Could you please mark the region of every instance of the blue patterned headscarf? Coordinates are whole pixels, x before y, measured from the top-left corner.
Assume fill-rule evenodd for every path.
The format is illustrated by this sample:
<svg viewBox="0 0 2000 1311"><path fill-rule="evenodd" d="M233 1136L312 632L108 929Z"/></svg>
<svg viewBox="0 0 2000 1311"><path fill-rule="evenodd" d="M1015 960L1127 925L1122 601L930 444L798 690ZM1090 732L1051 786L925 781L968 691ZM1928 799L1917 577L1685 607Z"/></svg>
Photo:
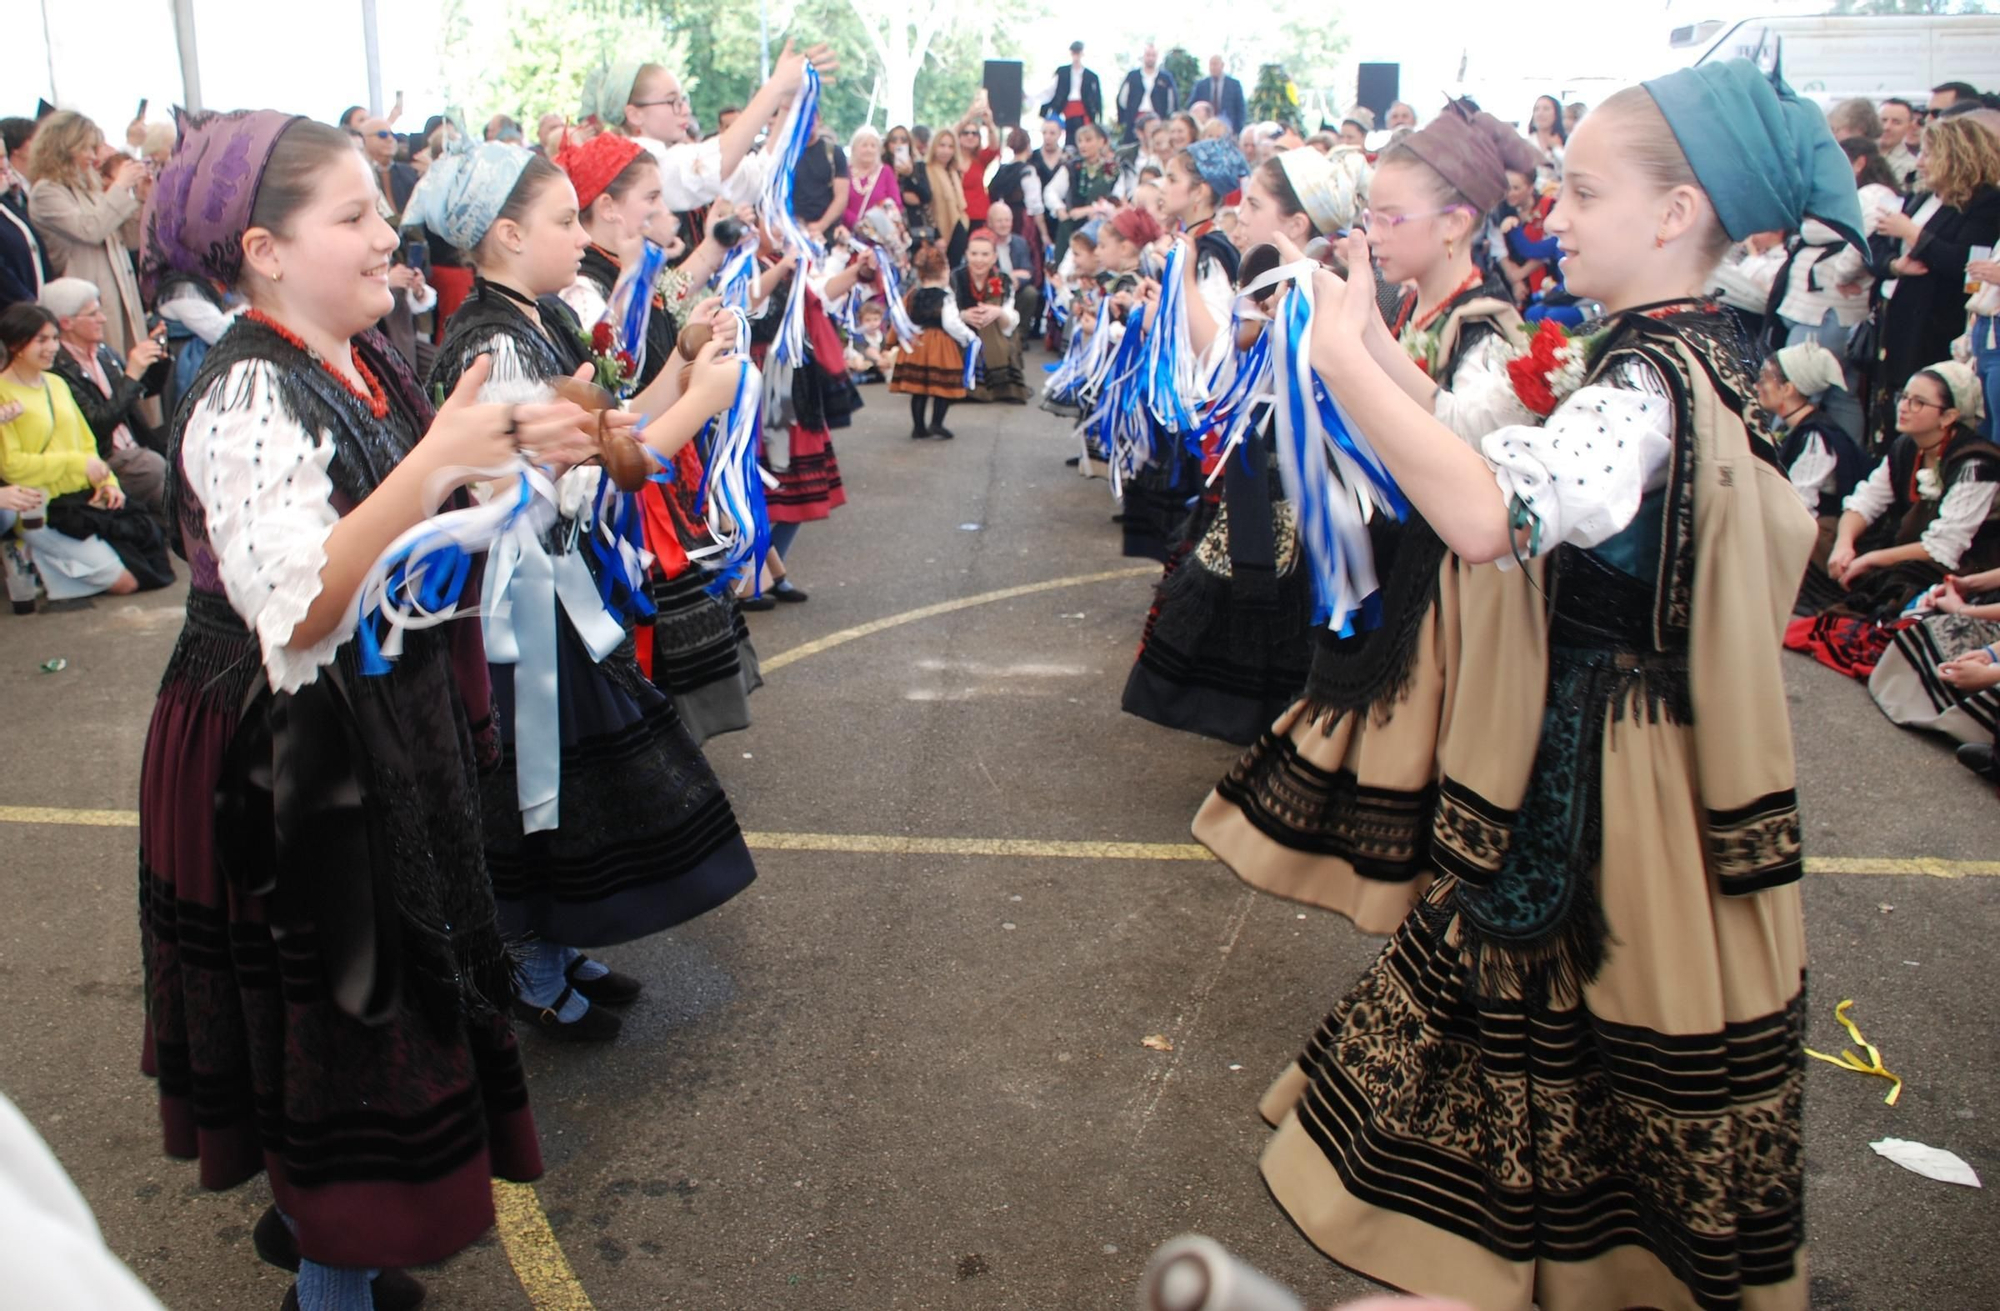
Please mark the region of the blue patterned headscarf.
<svg viewBox="0 0 2000 1311"><path fill-rule="evenodd" d="M1848 157L1835 142L1819 108L1798 98L1781 79L1745 58L1693 66L1642 84L1660 109L1729 237L1738 241L1763 231L1796 231L1805 217L1816 218L1865 251L1857 189Z"/></svg>
<svg viewBox="0 0 2000 1311"><path fill-rule="evenodd" d="M454 140L444 155L433 163L412 194L403 215L404 226L423 225L463 252L471 252L491 227L534 155L519 145L488 141L475 147L463 135Z"/></svg>
<svg viewBox="0 0 2000 1311"><path fill-rule="evenodd" d="M1237 189L1241 181L1250 171L1247 161L1234 141L1224 138L1208 138L1191 143L1185 150L1201 180L1208 185L1219 203Z"/></svg>

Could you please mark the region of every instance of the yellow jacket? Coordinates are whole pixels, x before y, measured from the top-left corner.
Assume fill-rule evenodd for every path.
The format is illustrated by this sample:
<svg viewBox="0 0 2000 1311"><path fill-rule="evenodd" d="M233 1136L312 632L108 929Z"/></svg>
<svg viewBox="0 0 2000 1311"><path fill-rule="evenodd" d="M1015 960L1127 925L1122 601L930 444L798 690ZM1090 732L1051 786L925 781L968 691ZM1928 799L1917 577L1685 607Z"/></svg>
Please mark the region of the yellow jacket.
<svg viewBox="0 0 2000 1311"><path fill-rule="evenodd" d="M24 409L14 420L0 425L0 482L39 489L52 497L92 488L86 470L88 461L98 456L96 441L64 380L49 370L42 373L43 388L28 388L15 381L11 375L0 373L0 409L18 401Z"/></svg>

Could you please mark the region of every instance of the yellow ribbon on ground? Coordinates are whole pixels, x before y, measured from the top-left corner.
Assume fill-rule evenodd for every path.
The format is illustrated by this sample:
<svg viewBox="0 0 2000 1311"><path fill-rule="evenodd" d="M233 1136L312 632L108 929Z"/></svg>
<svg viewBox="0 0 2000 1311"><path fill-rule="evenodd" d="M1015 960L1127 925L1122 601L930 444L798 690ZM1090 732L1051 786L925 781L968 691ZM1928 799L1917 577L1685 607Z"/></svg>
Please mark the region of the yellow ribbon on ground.
<svg viewBox="0 0 2000 1311"><path fill-rule="evenodd" d="M1889 1079L1893 1086L1885 1097L1885 1103L1892 1106L1898 1102L1904 1080L1886 1069L1878 1049L1867 1041L1847 1012L1855 1004L1851 998L1840 1002L1836 1008L1835 1017L1851 1036L1854 1042L1866 1052L1868 1059L1865 1063L1850 1050L1843 1049L1838 1058L1806 1048L1807 1055L1847 1070Z"/></svg>

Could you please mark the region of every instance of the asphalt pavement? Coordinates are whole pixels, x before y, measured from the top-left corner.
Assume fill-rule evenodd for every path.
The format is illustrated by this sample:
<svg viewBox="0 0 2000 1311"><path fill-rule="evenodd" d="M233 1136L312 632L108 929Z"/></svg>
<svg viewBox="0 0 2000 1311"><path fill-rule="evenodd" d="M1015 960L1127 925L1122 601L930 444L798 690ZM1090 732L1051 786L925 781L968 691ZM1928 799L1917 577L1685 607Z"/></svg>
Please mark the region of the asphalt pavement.
<svg viewBox="0 0 2000 1311"><path fill-rule="evenodd" d="M746 829L845 850L759 850L759 881L731 904L677 931L600 954L650 984L615 1046L586 1052L524 1038L549 1171L534 1193L587 1302L531 1277L543 1307L723 1311L1125 1308L1153 1248L1186 1231L1206 1232L1320 1305L1371 1291L1300 1238L1261 1186L1256 1098L1381 945L1340 920L1251 892L1214 862L1105 858L1054 845L924 852L905 838L1175 844L1235 749L1124 717L1117 706L1152 587L1143 572L1013 594L804 651L807 644L916 609L1123 568L1107 485L1066 471L1067 425L1030 407L956 407L953 442L909 441L905 401L872 387L854 428L835 436L850 503L799 536L791 571L811 601L752 618L763 655L793 652L753 700L755 727L707 745ZM221 1195L200 1191L193 1166L161 1156L152 1086L139 1074L140 976L135 913L135 829L26 810L131 811L145 721L181 616L181 590L1 620L0 920L0 1086L43 1132L97 1212L109 1244L172 1309L277 1307L287 1278L257 1263L248 1232L269 1197L260 1181ZM2000 880L1946 864L1947 876L1810 875L1812 1043L1830 1053L1847 1042L1832 1013L1842 999L1906 1087L1893 1108L1884 1082L1812 1062L1807 1105L1808 1223L1815 1309L1978 1308L2000 1303L2000 1214L1987 1192L1928 1181L1875 1155L1868 1143L1892 1136L1948 1148L2000 1183L2000 1068L1989 969L2000 934ZM1858 684L1786 657L1812 857L2000 859L2000 803L1938 743L1889 726ZM536 1306L496 1238L425 1274L438 1311Z"/></svg>

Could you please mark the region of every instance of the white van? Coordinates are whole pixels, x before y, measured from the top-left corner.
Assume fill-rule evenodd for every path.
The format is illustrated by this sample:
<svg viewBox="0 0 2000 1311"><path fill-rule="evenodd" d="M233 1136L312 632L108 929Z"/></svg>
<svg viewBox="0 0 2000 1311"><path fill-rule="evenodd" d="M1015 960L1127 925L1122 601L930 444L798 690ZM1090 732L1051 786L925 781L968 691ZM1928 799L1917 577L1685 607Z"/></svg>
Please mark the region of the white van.
<svg viewBox="0 0 2000 1311"><path fill-rule="evenodd" d="M1810 16L1779 15L1726 21L1706 20L1675 27L1669 43L1689 64L1743 57L1767 63L1775 48L1783 77L1796 92L1826 107L1852 97L1907 99L1922 108L1934 86L1949 81L1964 81L1983 91L2000 90L2000 15Z"/></svg>

